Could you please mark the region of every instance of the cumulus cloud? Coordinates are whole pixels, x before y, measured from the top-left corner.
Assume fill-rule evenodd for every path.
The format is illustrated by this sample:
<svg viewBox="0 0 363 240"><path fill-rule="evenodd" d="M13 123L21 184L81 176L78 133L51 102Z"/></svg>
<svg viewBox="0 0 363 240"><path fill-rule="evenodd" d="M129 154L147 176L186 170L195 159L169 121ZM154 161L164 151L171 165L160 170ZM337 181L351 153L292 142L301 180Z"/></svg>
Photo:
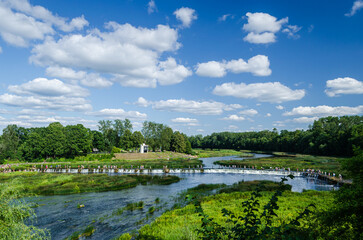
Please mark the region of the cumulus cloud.
<svg viewBox="0 0 363 240"><path fill-rule="evenodd" d="M346 77L344 78L337 78L333 80L328 80L326 83L327 90L326 88L325 93L330 97L338 96L342 94L363 94L363 82L352 78Z"/></svg>
<svg viewBox="0 0 363 240"><path fill-rule="evenodd" d="M350 12L345 14L345 16L350 17L356 14L356 12L362 8L363 8L363 1L361 0L356 0L353 4L353 5Z"/></svg>
<svg viewBox="0 0 363 240"><path fill-rule="evenodd" d="M174 14L178 20L182 22L182 26L185 28L189 28L191 25L192 21L197 19L197 14L196 16L195 10L187 7L183 7L179 9L177 9L174 13Z"/></svg>
<svg viewBox="0 0 363 240"><path fill-rule="evenodd" d="M160 60L161 55L166 52L175 51L180 47L180 43L177 42L178 34L176 30L164 25L158 25L155 29L141 28L136 28L129 24L125 24L121 25L114 22L110 22L105 25L108 31L104 32L96 29L85 35L77 34L72 34L64 36L56 41L53 37L49 37L41 44L35 46L32 51L33 55L31 56L30 61L41 66L50 66L49 72L53 73L57 70L65 75L82 75L83 71L68 70L70 69L91 70L96 73L109 74L113 76L112 81L118 81L122 86L141 87L156 87L157 83L161 85L167 85L179 83L192 74L191 70L180 64L178 64L174 58L170 57L163 61ZM98 76L96 83L88 84L88 86L110 86L111 82ZM81 83L86 85L86 79ZM78 79L83 76L77 76Z"/></svg>
<svg viewBox="0 0 363 240"><path fill-rule="evenodd" d="M171 120L172 122L177 123L198 123L198 120L193 118L185 118L179 117L181 118L176 118Z"/></svg>
<svg viewBox="0 0 363 240"><path fill-rule="evenodd" d="M256 12L258 13L251 13L249 12L246 14L248 23L243 25L243 29L248 33L244 40L245 41L256 44L263 44L272 43L276 41L276 36L275 34L281 30L283 25L288 24L288 17L279 20L275 17L270 15L271 14ZM283 30L290 36L294 36L301 28L295 25L290 25Z"/></svg>
<svg viewBox="0 0 363 240"><path fill-rule="evenodd" d="M87 111L92 110L92 106L88 102L86 99L79 97L52 96L23 96L13 95L8 93L0 95L0 103L8 106L26 108L44 109L48 109L66 111Z"/></svg>
<svg viewBox="0 0 363 240"><path fill-rule="evenodd" d="M242 116L234 115L229 115L228 117L222 118L222 120L233 121L243 121L246 119Z"/></svg>
<svg viewBox="0 0 363 240"><path fill-rule="evenodd" d="M267 117L271 117L272 116L271 113L268 113L264 116Z"/></svg>
<svg viewBox="0 0 363 240"><path fill-rule="evenodd" d="M140 96L135 104L140 106L145 107L149 106L150 104L145 98L141 97Z"/></svg>
<svg viewBox="0 0 363 240"><path fill-rule="evenodd" d="M94 112L90 112L86 113L88 115L99 116L110 119L123 119L127 118L131 120L144 120L147 118L147 114L138 112L139 111L126 111L123 109L120 108L116 109L106 108L99 111Z"/></svg>
<svg viewBox="0 0 363 240"><path fill-rule="evenodd" d="M263 55L256 55L248 60L247 62L242 59L226 61L218 62L214 61L210 61L205 63L198 63L196 67L196 72L199 76L214 77L224 77L228 71L236 74L245 72L249 72L256 76L269 76L271 73L271 69L269 68L270 64L268 57Z"/></svg>
<svg viewBox="0 0 363 240"><path fill-rule="evenodd" d="M65 32L69 32L83 29L83 27L88 25L88 23L83 16L75 18L70 21L68 19L53 15L50 11L41 6L33 6L26 0L6 0L0 2L0 34L3 39L10 44L21 47L27 47L30 40L42 40L47 35L51 35L55 33L54 26Z"/></svg>
<svg viewBox="0 0 363 240"><path fill-rule="evenodd" d="M219 115L226 111L231 111L242 108L243 106L236 104L225 104L220 102L212 101L199 101L180 99L174 99L155 101L148 101L141 96L135 104L142 106L147 106L151 105L153 109L158 110L175 112L179 112L190 113L198 115Z"/></svg>
<svg viewBox="0 0 363 240"><path fill-rule="evenodd" d="M247 110L240 111L239 114L244 115L250 116L254 116L254 115L258 114L258 111L254 109L245 109Z"/></svg>
<svg viewBox="0 0 363 240"><path fill-rule="evenodd" d="M302 123L306 124L309 123L313 123L314 121L320 119L317 117L299 117L301 118L296 118L292 119L292 122L298 123Z"/></svg>
<svg viewBox="0 0 363 240"><path fill-rule="evenodd" d="M76 85L67 84L57 79L53 79L49 80L45 78L37 78L26 83L19 85L11 85L8 87L8 91L19 95L25 95L23 94L29 95L52 96L78 97L84 97L89 95L88 90Z"/></svg>
<svg viewBox="0 0 363 240"><path fill-rule="evenodd" d="M301 106L294 108L290 112L286 112L282 115L287 116L292 116L296 115L311 116L319 117L334 116L355 115L359 115L363 113L363 105L362 105L355 107L341 106L335 107L324 105L319 105L321 106L311 107L305 107Z"/></svg>
<svg viewBox="0 0 363 240"><path fill-rule="evenodd" d="M150 0L148 3L148 14L151 14L157 11L157 8L154 0Z"/></svg>
<svg viewBox="0 0 363 240"><path fill-rule="evenodd" d="M213 93L220 96L233 96L239 98L256 99L259 101L264 102L279 103L289 101L298 100L302 99L305 95L305 90L293 90L283 85L279 82L255 83L251 84L247 84L243 83L237 84L233 82L225 83L221 85L218 85L214 88Z"/></svg>
<svg viewBox="0 0 363 240"><path fill-rule="evenodd" d="M285 109L284 108L282 105L278 105L277 107L276 105L276 109L281 110Z"/></svg>

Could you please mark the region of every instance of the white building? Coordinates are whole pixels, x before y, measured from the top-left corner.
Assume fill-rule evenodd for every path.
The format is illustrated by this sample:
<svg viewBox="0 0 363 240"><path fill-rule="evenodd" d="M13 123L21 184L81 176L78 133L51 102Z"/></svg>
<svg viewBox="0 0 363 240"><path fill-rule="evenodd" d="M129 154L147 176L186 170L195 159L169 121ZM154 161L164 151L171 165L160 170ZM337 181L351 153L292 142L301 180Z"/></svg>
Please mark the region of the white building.
<svg viewBox="0 0 363 240"><path fill-rule="evenodd" d="M140 153L143 153L148 152L148 145L147 145L144 143L140 145Z"/></svg>

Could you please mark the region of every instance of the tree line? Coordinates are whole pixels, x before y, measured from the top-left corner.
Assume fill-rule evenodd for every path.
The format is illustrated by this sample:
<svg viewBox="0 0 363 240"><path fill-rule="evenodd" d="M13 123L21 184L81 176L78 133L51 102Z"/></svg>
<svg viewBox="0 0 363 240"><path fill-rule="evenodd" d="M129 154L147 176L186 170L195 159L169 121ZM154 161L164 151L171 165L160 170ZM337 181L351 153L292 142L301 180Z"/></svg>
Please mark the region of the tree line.
<svg viewBox="0 0 363 240"><path fill-rule="evenodd" d="M239 132L241 133L226 132L214 133L204 137L200 135L188 137L191 143L193 148L228 149L242 150L243 149L253 150L274 151L289 152L319 155L342 156L351 156L360 149L363 148L363 116L343 116L341 117L327 117L316 120L313 124L309 126L308 130L299 130L291 131L283 130L279 132L275 129L271 131L267 130L256 132Z"/></svg>
<svg viewBox="0 0 363 240"><path fill-rule="evenodd" d="M145 121L143 124L142 131L133 131L133 127L129 119L121 120L118 119L113 121L107 120L100 120L98 126L99 131L86 128L81 124L64 126L58 122L50 123L47 127L27 128L10 125L3 129L3 133L0 137L0 164L6 159L17 159L27 161L34 161L49 158L72 158L78 156L86 155L96 149L100 152L111 152L117 150L137 150L143 142L149 145L152 151L173 151L185 153L192 153L191 145L186 135L176 131L175 132L169 127L163 124Z"/></svg>

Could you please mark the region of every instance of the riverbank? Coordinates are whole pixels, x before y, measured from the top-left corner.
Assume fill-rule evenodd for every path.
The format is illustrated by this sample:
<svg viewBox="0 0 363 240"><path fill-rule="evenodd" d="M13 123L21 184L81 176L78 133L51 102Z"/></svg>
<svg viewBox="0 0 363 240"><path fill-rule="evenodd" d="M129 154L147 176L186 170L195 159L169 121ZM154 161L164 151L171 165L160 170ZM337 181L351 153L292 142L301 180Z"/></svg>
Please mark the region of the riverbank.
<svg viewBox="0 0 363 240"><path fill-rule="evenodd" d="M149 184L158 184L165 185L177 182L181 179L176 176L144 175L126 175L110 176L106 174L62 174L27 172L15 172L7 174L0 174L0 183L12 182L12 188L20 191L27 195L61 195L74 194L88 192L94 192L115 191L135 187L140 184L146 185Z"/></svg>
<svg viewBox="0 0 363 240"><path fill-rule="evenodd" d="M201 204L205 214L212 218L223 227L230 227L230 223L226 223L226 218L222 213L222 209L225 208L239 216L243 214L244 208L241 203L250 198L252 191L256 190L257 186L262 186L260 201L261 206L265 205L271 197L273 193L278 187L277 183L266 181L253 181L251 182L240 182L230 186L213 185L199 186L196 188L188 190L185 194L199 194ZM167 240L184 239L200 239L197 230L201 228L202 222L194 204L188 204L187 206L166 212L150 224L142 227L139 231L138 239L163 239ZM275 213L279 216L274 218L272 226L277 226L284 222L288 222L295 218L310 204L314 204L317 211L325 210L333 203L333 192L304 191L303 193L290 192L291 186L285 184L286 188L278 202L279 208ZM215 189L216 187L219 194L200 197L201 193ZM118 239L130 239L128 234L124 234ZM303 227L309 222L303 221L301 226ZM261 214L264 209L259 209Z"/></svg>
<svg viewBox="0 0 363 240"><path fill-rule="evenodd" d="M212 150L208 149L193 149L193 152L197 154L197 156L201 158L218 157L230 156L249 157L253 157L254 155L254 153L252 153L244 151L239 151L228 149L216 149Z"/></svg>
<svg viewBox="0 0 363 240"><path fill-rule="evenodd" d="M314 169L316 171L320 170L321 172L325 172L333 174L334 172L338 176L339 174L346 175L346 172L342 168L341 161L345 161L350 159L345 158L341 158L320 156L304 155L297 154L295 155L289 154L285 155L279 154L271 157L263 158L251 158L240 160L225 160L217 161L214 163L223 166L231 166L242 167L260 169L289 169L292 171L301 171L310 169Z"/></svg>

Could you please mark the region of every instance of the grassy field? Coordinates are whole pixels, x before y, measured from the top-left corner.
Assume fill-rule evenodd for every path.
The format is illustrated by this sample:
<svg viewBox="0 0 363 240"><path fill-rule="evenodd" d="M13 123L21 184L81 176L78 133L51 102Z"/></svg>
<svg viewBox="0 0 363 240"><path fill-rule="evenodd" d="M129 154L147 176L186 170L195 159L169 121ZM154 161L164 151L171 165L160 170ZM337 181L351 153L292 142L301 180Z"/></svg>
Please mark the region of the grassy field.
<svg viewBox="0 0 363 240"><path fill-rule="evenodd" d="M223 166L236 165L240 167L248 166L257 166L258 170L262 167L265 169L275 168L275 167L288 169L289 168L295 172L298 168L300 172L304 169L312 169L319 170L338 174L340 173L344 174L341 168L341 161L348 160L344 158L326 157L322 156L300 155L293 155L295 156L284 157L278 156L266 158L251 159L239 160L226 160L216 161L215 163Z"/></svg>
<svg viewBox="0 0 363 240"><path fill-rule="evenodd" d="M158 159L164 159L183 158L194 158L197 156L188 155L188 154L173 152L168 151L164 152L157 152L137 153L116 153L114 154L116 159L123 160L144 160L149 159L147 160Z"/></svg>
<svg viewBox="0 0 363 240"><path fill-rule="evenodd" d="M149 225L145 225L140 229L138 239L168 239L172 240L185 239L200 239L196 231L201 225L201 219L195 211L195 206L190 204L182 208L166 212ZM219 190L229 192L210 196L203 197L201 205L205 213L214 219L223 226L227 226L226 219L222 214L221 210L225 208L233 212L238 215L242 214L244 209L241 203L252 195L250 191L255 189L257 185L262 182L255 181L235 184L232 189L228 186ZM278 217L275 217L273 225L278 225L284 222L292 220L311 203L315 204L318 210L327 209L333 201L333 192L327 192L308 191L301 193L295 193L288 190L283 193L279 200L278 204L280 208L277 212ZM260 199L261 205L266 204L273 193L269 191L264 191ZM278 184L265 181L262 184L266 186L266 190L275 190ZM199 187L202 192L204 188L213 190L214 186L206 186L204 187ZM197 191L197 189L189 192L189 193ZM261 213L264 210L260 209ZM248 192L243 191L248 190ZM119 239L128 239L122 238Z"/></svg>
<svg viewBox="0 0 363 240"><path fill-rule="evenodd" d="M77 157L73 159L49 159L45 162L25 163L12 163L10 162L12 170L22 170L29 169L33 166L39 168L46 165L55 167L55 165L60 165L63 167L66 165L72 168L77 168L82 165L86 168L98 168L98 166L111 165L115 165L119 168L123 167L124 168L138 167L142 165L146 168L161 169L165 166L169 168L182 168L195 167L198 165L202 165L202 161L195 158L195 157L179 153L165 152L160 152L156 153L147 153L143 154L137 153L125 153L115 154L115 156L108 154L91 154L81 157ZM5 169L0 169L1 172Z"/></svg>
<svg viewBox="0 0 363 240"><path fill-rule="evenodd" d="M245 153L247 152L233 150L227 149L216 150L204 149L193 149L193 150L197 155L197 156L201 158L214 157L232 156L232 155L248 157L254 156L250 153Z"/></svg>
<svg viewBox="0 0 363 240"><path fill-rule="evenodd" d="M176 176L142 175L127 175L111 176L104 174L61 174L26 172L16 172L14 173L0 174L0 184L6 182L12 181L12 188L20 190L27 195L37 194L38 195L60 195L73 194L87 192L91 192L112 191L135 187L140 184L169 184L180 181L180 178Z"/></svg>

